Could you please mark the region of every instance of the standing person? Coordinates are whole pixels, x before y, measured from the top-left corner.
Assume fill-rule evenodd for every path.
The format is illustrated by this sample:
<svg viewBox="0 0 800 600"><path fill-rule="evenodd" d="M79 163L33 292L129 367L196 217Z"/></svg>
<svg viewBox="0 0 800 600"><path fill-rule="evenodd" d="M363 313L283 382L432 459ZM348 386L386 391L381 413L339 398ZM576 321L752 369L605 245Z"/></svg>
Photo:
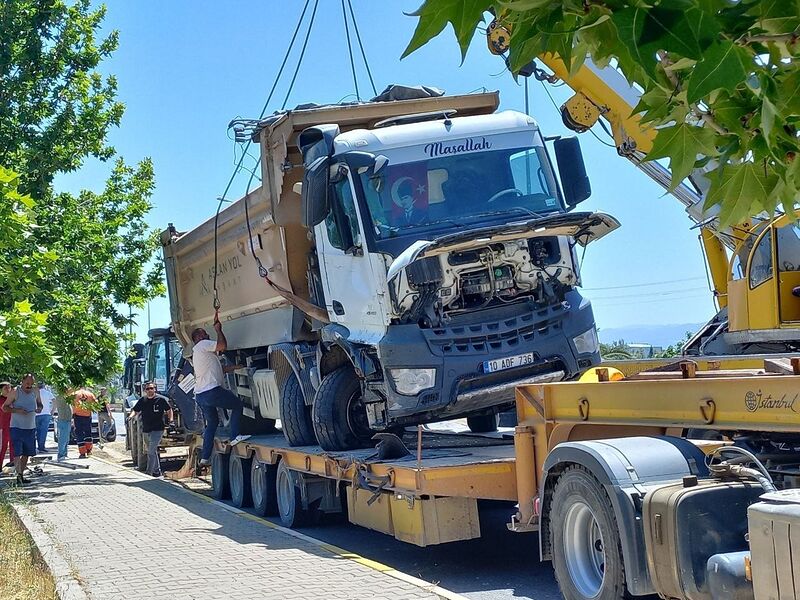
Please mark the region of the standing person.
<svg viewBox="0 0 800 600"><path fill-rule="evenodd" d="M4 408L4 404L13 386L8 382L0 382L0 470L3 466L3 462L7 449L9 456L9 462L4 466L13 466L15 457L13 446L10 439L10 429L11 411Z"/></svg>
<svg viewBox="0 0 800 600"><path fill-rule="evenodd" d="M31 374L27 374L23 378L20 386L12 389L3 405L3 409L11 409L11 440L14 447L17 484L21 485L29 482L23 475L30 457L36 456L36 414L42 413L42 404L39 395L39 391L35 384L35 377Z"/></svg>
<svg viewBox="0 0 800 600"><path fill-rule="evenodd" d="M101 387L97 399L99 404L98 413L98 430L101 446L103 441L107 439L107 436L111 429L113 422L113 416L109 404L109 399L106 387Z"/></svg>
<svg viewBox="0 0 800 600"><path fill-rule="evenodd" d="M58 445L57 462L63 462L67 459L68 451L68 446L71 435L71 428L73 412L72 407L66 399L67 396L73 392L65 392L65 394L59 394L54 401L55 409L57 413L56 428L58 439Z"/></svg>
<svg viewBox="0 0 800 600"><path fill-rule="evenodd" d="M52 418L52 414L54 407L54 396L51 390L41 381L39 384L39 394L43 407L42 413L36 415L36 433L37 451L40 453L46 453L46 441L47 435Z"/></svg>
<svg viewBox="0 0 800 600"><path fill-rule="evenodd" d="M171 424L173 420L173 412L166 398L156 393L156 385L152 382L147 382L144 387L145 395L141 397L133 407L130 415L131 419L141 414L142 431L146 434L148 453L148 459L146 472L155 477L161 477L160 459L158 449L164 430L166 416L167 421Z"/></svg>
<svg viewBox="0 0 800 600"><path fill-rule="evenodd" d="M223 332L221 322L215 316L214 327L217 334L217 340L213 342L205 329L199 328L194 330L191 335L194 345L192 359L195 377L195 397L205 416L206 424L203 435L203 445L200 464L204 466L210 465L210 459L213 448L214 437L219 423L218 408L231 410L230 423L230 445L234 446L250 437L249 435L240 435L239 430L243 404L236 395L223 387L223 370L217 353L227 350L227 341Z"/></svg>
<svg viewBox="0 0 800 600"><path fill-rule="evenodd" d="M91 423L92 407L96 401L94 394L89 389L81 388L75 392L72 412L75 426L75 438L78 444L79 450L79 458L84 459L91 455L93 447L93 440L91 430Z"/></svg>

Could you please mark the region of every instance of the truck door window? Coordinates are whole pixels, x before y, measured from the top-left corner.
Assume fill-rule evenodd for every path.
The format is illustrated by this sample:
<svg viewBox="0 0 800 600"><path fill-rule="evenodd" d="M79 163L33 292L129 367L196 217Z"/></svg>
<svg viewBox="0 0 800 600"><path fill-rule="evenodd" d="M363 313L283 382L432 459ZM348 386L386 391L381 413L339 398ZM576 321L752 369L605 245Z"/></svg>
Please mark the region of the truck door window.
<svg viewBox="0 0 800 600"><path fill-rule="evenodd" d="M749 276L749 284L752 289L772 278L773 274L772 253L772 239L771 230L768 230L757 244L752 255Z"/></svg>
<svg viewBox="0 0 800 600"><path fill-rule="evenodd" d="M783 272L792 271L800 271L800 227L795 224L790 224L777 229L778 263L779 270Z"/></svg>
<svg viewBox="0 0 800 600"><path fill-rule="evenodd" d="M348 251L351 241L353 246L357 246L361 244L357 213L349 180L345 178L334 185L335 194L330 211L326 220L326 227L328 234L328 238L332 246L343 251Z"/></svg>
<svg viewBox="0 0 800 600"><path fill-rule="evenodd" d="M164 339L152 343L148 364L149 369L148 379L166 381L167 377L167 359Z"/></svg>

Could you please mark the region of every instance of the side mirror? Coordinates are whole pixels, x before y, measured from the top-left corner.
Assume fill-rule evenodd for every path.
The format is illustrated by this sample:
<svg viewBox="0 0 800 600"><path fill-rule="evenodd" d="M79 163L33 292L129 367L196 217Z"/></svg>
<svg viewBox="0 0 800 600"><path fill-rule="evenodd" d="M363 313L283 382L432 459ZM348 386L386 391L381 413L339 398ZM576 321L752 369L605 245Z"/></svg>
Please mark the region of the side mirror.
<svg viewBox="0 0 800 600"><path fill-rule="evenodd" d="M591 188L589 179L587 175L578 139L574 137L555 139L554 148L560 176L561 184L566 204L571 208L589 198L591 194Z"/></svg>
<svg viewBox="0 0 800 600"><path fill-rule="evenodd" d="M320 223L327 217L329 210L329 169L330 159L325 155L314 160L305 170L301 190L301 203L302 223L306 228L311 229Z"/></svg>

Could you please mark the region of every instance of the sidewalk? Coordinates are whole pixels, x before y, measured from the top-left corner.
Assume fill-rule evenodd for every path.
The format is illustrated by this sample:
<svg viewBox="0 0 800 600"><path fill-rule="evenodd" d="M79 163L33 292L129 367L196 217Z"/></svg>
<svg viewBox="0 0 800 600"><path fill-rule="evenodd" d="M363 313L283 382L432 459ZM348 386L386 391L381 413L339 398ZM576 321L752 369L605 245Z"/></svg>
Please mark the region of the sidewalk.
<svg viewBox="0 0 800 600"><path fill-rule="evenodd" d="M357 561L303 535L296 535L187 491L180 486L91 458L90 469L73 471L49 465L47 475L22 489L15 503L24 522L28 526L57 579L62 579L60 588L74 588L61 598L113 599L228 600L263 598L286 599L440 599L430 585L427 590L405 575L384 573L380 565Z"/></svg>

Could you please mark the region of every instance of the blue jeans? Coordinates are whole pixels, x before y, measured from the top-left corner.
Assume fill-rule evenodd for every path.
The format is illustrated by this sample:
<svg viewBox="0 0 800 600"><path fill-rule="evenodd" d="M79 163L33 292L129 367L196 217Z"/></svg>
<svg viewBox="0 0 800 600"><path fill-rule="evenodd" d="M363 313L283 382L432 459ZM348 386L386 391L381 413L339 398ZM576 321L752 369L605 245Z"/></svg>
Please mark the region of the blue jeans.
<svg viewBox="0 0 800 600"><path fill-rule="evenodd" d="M71 432L71 421L67 420L68 421L57 420L56 425L58 436L58 451L57 458L66 458L68 453L68 448Z"/></svg>
<svg viewBox="0 0 800 600"><path fill-rule="evenodd" d="M36 440L38 452L45 452L45 448L48 429L52 419L51 414L38 414L35 419L36 429Z"/></svg>
<svg viewBox="0 0 800 600"><path fill-rule="evenodd" d="M196 400L203 412L206 422L203 437L202 459L210 459L213 449L214 439L219 423L218 408L231 410L230 421L230 438L232 439L238 436L241 416L243 411L243 405L240 399L230 391L221 387L216 387L196 395Z"/></svg>

